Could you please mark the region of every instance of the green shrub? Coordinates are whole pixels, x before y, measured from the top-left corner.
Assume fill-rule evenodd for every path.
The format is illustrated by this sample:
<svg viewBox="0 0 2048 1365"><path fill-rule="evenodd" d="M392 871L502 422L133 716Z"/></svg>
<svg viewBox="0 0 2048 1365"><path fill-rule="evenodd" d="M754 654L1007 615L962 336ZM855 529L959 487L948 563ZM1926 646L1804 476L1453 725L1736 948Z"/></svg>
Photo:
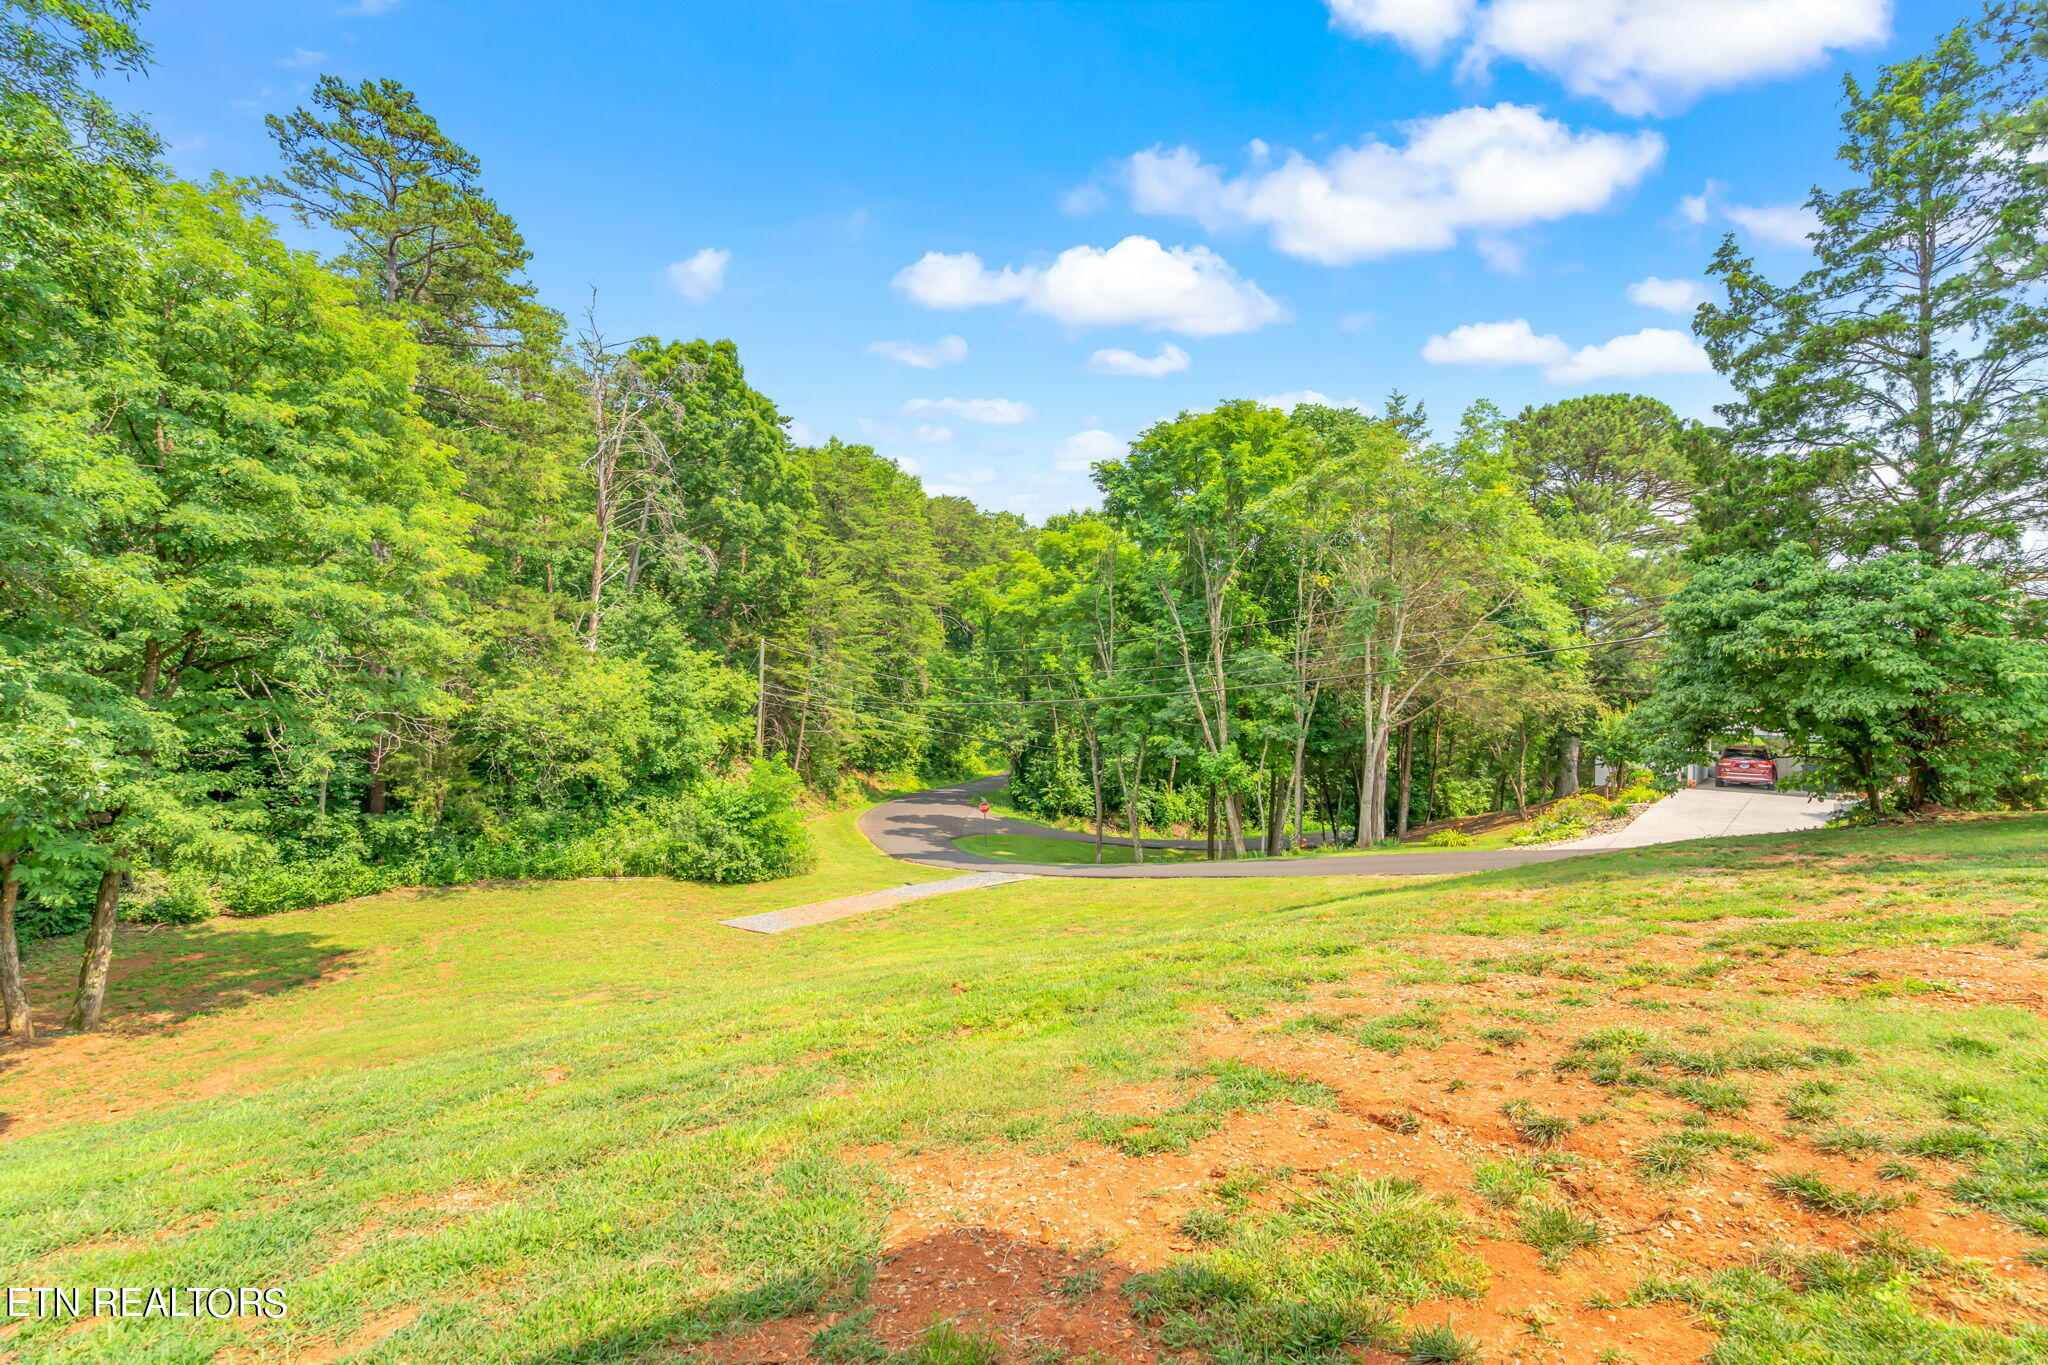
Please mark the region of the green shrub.
<svg viewBox="0 0 2048 1365"><path fill-rule="evenodd" d="M1631 785L1618 794L1617 801L1623 804L1638 804L1659 800L1662 795L1653 788L1646 785Z"/></svg>
<svg viewBox="0 0 2048 1365"><path fill-rule="evenodd" d="M403 818L376 832L376 848L349 848L328 857L301 858L275 853L235 869L221 879L219 905L229 914L253 916L339 902L406 886L449 886L487 880L556 880L616 876L665 876L724 884L750 882L800 874L815 865L815 851L796 804L797 778L780 762L759 763L746 780L709 784L689 794L654 799L596 814L534 814L492 831L459 835L423 831Z"/></svg>
<svg viewBox="0 0 2048 1365"><path fill-rule="evenodd" d="M1606 815L1609 804L1606 798L1593 791L1583 791L1558 801L1547 809L1545 817L1552 820L1588 822L1602 818Z"/></svg>
<svg viewBox="0 0 2048 1365"><path fill-rule="evenodd" d="M1578 820L1558 820L1545 815L1512 836L1507 842L1512 846L1518 846L1559 841L1584 836L1590 827L1586 822Z"/></svg>
<svg viewBox="0 0 2048 1365"><path fill-rule="evenodd" d="M196 923L212 917L220 911L206 882L188 877L175 877L153 888L148 888L123 908L123 918L140 923L175 925Z"/></svg>
<svg viewBox="0 0 2048 1365"><path fill-rule="evenodd" d="M1435 848L1455 848L1471 846L1475 841L1472 836L1454 828L1445 828L1433 832L1419 842L1422 847Z"/></svg>

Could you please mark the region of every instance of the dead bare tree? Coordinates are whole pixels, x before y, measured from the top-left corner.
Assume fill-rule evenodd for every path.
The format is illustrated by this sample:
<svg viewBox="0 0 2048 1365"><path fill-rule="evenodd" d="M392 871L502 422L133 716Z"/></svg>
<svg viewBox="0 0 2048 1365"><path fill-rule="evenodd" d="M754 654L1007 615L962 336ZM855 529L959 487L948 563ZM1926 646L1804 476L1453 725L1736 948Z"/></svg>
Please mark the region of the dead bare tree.
<svg viewBox="0 0 2048 1365"><path fill-rule="evenodd" d="M593 304L578 345L590 452L583 462L591 477L594 536L584 630L586 647L594 652L598 646L606 585L623 573L631 584L637 582L647 547L657 544L676 557L710 556L710 550L687 537L674 472L674 454L662 428L687 422L687 414L671 389L653 381L633 357L630 343L610 343L599 329ZM680 367L676 377L685 384L697 377L694 367ZM625 554L616 553L615 540L631 538Z"/></svg>

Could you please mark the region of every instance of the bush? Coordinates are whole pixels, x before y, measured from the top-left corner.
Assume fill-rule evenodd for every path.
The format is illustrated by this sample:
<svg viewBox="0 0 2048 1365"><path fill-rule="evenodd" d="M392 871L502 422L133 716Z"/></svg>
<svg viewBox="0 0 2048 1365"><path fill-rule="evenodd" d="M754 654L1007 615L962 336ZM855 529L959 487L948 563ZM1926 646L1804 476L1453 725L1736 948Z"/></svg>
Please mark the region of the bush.
<svg viewBox="0 0 2048 1365"><path fill-rule="evenodd" d="M1485 779L1447 779L1442 785L1444 812L1452 818L1484 813L1491 809L1495 784Z"/></svg>
<svg viewBox="0 0 2048 1365"><path fill-rule="evenodd" d="M1544 818L1560 821L1590 822L1606 816L1609 804L1606 798L1593 791L1583 791L1558 801L1546 810Z"/></svg>
<svg viewBox="0 0 2048 1365"><path fill-rule="evenodd" d="M382 855L375 861L355 847L327 857L296 859L275 853L222 879L220 905L229 914L253 916L338 902L405 886L447 886L487 880L550 880L618 876L666 876L724 884L761 881L808 871L815 863L815 849L796 806L797 779L780 761L758 764L746 780L709 784L694 792L594 814L534 814L487 833L452 836L421 831L409 822L394 821L373 840Z"/></svg>
<svg viewBox="0 0 2048 1365"><path fill-rule="evenodd" d="M1454 828L1445 828L1433 832L1420 841L1420 846L1431 848L1457 848L1471 846L1475 841L1472 836Z"/></svg>
<svg viewBox="0 0 2048 1365"><path fill-rule="evenodd" d="M1585 836L1590 826L1583 820L1560 820L1550 816L1544 816L1509 838L1508 843L1512 846L1521 846L1565 840Z"/></svg>
<svg viewBox="0 0 2048 1365"><path fill-rule="evenodd" d="M219 912L210 887L203 882L186 877L176 877L137 887L137 892L123 908L123 918L132 922L171 925L196 923L212 917Z"/></svg>
<svg viewBox="0 0 2048 1365"><path fill-rule="evenodd" d="M1635 804L1653 802L1659 799L1661 794L1652 787L1641 783L1635 783L1620 792L1617 801L1628 804Z"/></svg>

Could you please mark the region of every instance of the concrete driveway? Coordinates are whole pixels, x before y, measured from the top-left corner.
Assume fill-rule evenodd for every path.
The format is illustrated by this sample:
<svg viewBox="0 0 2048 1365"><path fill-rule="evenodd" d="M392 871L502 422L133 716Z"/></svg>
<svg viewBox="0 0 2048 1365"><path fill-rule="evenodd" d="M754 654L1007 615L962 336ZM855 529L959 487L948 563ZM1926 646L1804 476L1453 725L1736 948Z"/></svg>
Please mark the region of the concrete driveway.
<svg viewBox="0 0 2048 1365"><path fill-rule="evenodd" d="M1621 831L1558 844L1548 847L1591 851L1648 846L1696 839L1787 832L1820 827L1837 812L1838 803L1801 794L1750 789L1701 787L1679 791L1651 806Z"/></svg>

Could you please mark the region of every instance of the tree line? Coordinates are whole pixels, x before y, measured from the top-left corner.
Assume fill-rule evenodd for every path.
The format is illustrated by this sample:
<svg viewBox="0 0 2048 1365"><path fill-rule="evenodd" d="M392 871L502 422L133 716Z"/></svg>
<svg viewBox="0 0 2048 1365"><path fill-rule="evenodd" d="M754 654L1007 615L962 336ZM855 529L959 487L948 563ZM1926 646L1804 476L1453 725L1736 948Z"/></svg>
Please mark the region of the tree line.
<svg viewBox="0 0 2048 1365"><path fill-rule="evenodd" d="M1219 856L1376 842L1449 817L1529 807L1608 772L1676 768L1761 734L1813 763L1813 783L1860 794L1866 814L2041 800L2048 699L2039 588L2047 489L2040 7L2004 4L1844 94L1840 189L1817 193L1813 267L1782 283L1725 241L1711 267L1725 294L1694 326L1736 397L1707 425L1638 394L1589 395L1507 414L1482 400L1443 431L1398 392L1376 411L1234 402L1160 421L1094 470L1102 507L1031 525L925 489L865 445L798 443L728 341L607 336L598 305L571 319L537 298L518 226L487 194L483 167L397 82L319 79L305 107L269 121L279 160L268 177L185 182L164 169L154 133L96 93L95 78L147 67L133 3L0 0L0 981L9 1031L29 1029L17 939L84 930L72 1027L97 1023L119 917L167 921L313 905L400 885L517 877L653 874L731 881L787 875L812 857L800 805L867 773L952 777L1007 767L1020 807L1126 836L1203 830ZM315 231L324 254L287 247L282 219Z"/></svg>
<svg viewBox="0 0 2048 1365"><path fill-rule="evenodd" d="M798 799L862 771L951 772L967 755L895 720L761 704L761 643L832 657L838 676L893 699L915 697L946 644L951 585L1029 538L1021 519L938 496L864 445L799 445L728 341L605 337L597 312L570 320L535 297L519 227L488 195L479 163L397 82L319 79L305 107L269 121L279 163L266 178L185 182L163 168L155 134L96 93L94 77L146 68L135 5L18 2L0 13L0 628L0 977L10 1031L29 1027L16 940L85 929L73 1028L97 1022L118 917L173 921L321 903L386 887L489 877L655 873L733 882L801 871L811 856ZM314 229L330 249L316 256L280 240L286 218Z"/></svg>

